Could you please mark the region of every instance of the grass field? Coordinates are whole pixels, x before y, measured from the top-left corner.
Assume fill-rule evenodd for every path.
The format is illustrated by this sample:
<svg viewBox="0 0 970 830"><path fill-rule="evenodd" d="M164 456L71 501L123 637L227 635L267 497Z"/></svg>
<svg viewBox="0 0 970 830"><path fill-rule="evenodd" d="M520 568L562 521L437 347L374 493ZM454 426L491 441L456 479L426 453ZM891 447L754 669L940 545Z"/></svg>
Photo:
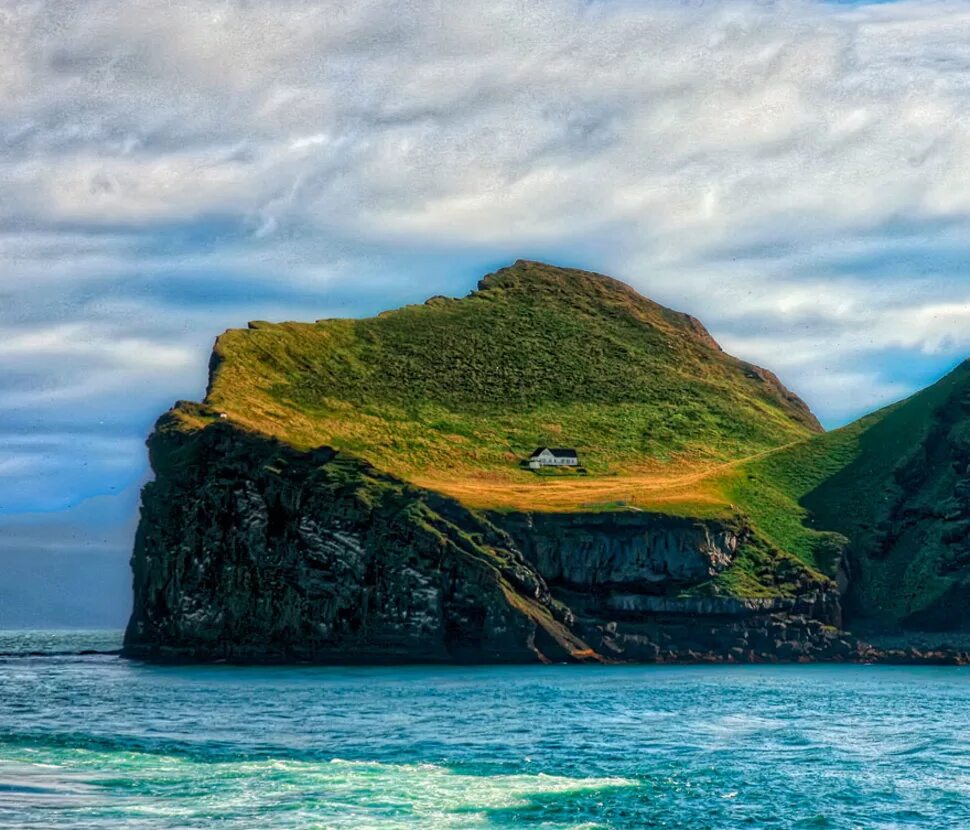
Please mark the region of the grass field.
<svg viewBox="0 0 970 830"><path fill-rule="evenodd" d="M328 445L357 456L390 473L481 507L563 510L622 503L634 506L689 503L708 510L718 499L698 482L722 465L813 434L821 429L807 408L769 373L724 354L696 320L651 302L623 284L599 275L522 262L483 279L479 290L462 300L439 298L363 320L328 320L315 323L252 324L249 330L231 330L218 338L207 403L242 427L274 436L300 448ZM542 444L575 447L590 475L580 481L543 478L519 467L520 460Z"/></svg>

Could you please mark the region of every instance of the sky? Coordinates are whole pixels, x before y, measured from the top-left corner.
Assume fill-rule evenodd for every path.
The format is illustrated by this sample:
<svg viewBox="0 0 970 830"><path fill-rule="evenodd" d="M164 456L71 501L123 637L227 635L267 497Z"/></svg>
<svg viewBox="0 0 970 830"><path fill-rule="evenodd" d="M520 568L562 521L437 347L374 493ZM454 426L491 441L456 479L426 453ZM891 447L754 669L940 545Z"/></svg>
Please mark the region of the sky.
<svg viewBox="0 0 970 830"><path fill-rule="evenodd" d="M149 476L144 440L155 418L177 399L202 397L209 349L218 332L254 320L367 315L435 294L464 295L483 274L523 257L609 273L656 300L699 317L728 351L773 369L831 428L928 384L965 357L970 338L970 2L853 3L684 0L519 0L301 3L286 0L53 2L8 0L0 6L0 626L13 620L123 622L128 562L140 486Z"/></svg>

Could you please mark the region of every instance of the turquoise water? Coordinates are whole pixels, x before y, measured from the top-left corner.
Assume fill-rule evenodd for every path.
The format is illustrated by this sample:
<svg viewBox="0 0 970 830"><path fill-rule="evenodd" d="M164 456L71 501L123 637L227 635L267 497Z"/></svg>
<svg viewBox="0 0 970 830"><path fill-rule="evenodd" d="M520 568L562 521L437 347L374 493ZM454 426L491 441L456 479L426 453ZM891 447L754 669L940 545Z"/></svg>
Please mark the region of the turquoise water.
<svg viewBox="0 0 970 830"><path fill-rule="evenodd" d="M737 667L304 668L150 667L106 656L0 657L0 828L220 828L639 828L970 828L970 671L964 668L839 666ZM116 648L117 634L0 634L0 653Z"/></svg>

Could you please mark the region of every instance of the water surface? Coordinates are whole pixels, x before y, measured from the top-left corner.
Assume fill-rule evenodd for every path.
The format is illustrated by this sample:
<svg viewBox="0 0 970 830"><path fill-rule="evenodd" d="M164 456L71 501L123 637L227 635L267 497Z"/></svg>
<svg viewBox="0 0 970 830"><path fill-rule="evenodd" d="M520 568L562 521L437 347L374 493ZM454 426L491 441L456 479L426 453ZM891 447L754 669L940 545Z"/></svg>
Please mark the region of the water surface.
<svg viewBox="0 0 970 830"><path fill-rule="evenodd" d="M208 828L629 828L970 828L970 670L962 668L860 666L700 667L299 668L153 667L110 656L0 657L0 828ZM118 634L57 634L0 632L0 653L116 648Z"/></svg>

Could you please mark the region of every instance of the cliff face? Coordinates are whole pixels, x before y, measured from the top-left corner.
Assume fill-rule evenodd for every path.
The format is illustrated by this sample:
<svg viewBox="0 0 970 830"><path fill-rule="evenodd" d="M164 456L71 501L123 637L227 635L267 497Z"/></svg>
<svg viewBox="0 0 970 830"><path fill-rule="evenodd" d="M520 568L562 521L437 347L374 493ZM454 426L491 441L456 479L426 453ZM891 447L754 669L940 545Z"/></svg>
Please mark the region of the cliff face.
<svg viewBox="0 0 970 830"><path fill-rule="evenodd" d="M611 590L617 588L655 593L703 582L730 567L740 544L743 528L726 524L636 511L630 512L552 514L493 514L493 520L504 525L513 536L528 560L549 580L566 587Z"/></svg>
<svg viewBox="0 0 970 830"><path fill-rule="evenodd" d="M131 656L186 659L360 661L515 661L587 656L588 647L570 632L568 611L552 600L542 578L520 558L502 532L457 505L390 480L358 461L343 459L326 448L306 454L219 423L188 434L163 417L148 444L157 479L146 486L133 559L135 607L126 635L125 650Z"/></svg>
<svg viewBox="0 0 970 830"><path fill-rule="evenodd" d="M740 661L808 658L829 659L851 656L856 644L837 633L842 621L840 597L834 581L800 572L796 583L773 596L743 597L712 594L716 578L744 566L756 544L742 521L709 521L636 511L621 513L562 514L508 514L492 518L508 531L526 559L543 577L552 595L570 608L575 618L575 630L605 656L629 660L730 659ZM782 561L770 565L781 574L786 568Z"/></svg>
<svg viewBox="0 0 970 830"><path fill-rule="evenodd" d="M821 583L800 597L744 600L688 593L734 565L747 540L743 526L634 512L602 514L484 514L469 510L452 500L407 485L326 448L305 453L218 421L188 432L173 414L162 418L148 444L157 480L146 486L133 560L136 606L125 638L126 655L154 659L350 662L587 660L774 659L779 647L783 656L844 654L852 648L825 626L837 621L838 599L830 582Z"/></svg>

